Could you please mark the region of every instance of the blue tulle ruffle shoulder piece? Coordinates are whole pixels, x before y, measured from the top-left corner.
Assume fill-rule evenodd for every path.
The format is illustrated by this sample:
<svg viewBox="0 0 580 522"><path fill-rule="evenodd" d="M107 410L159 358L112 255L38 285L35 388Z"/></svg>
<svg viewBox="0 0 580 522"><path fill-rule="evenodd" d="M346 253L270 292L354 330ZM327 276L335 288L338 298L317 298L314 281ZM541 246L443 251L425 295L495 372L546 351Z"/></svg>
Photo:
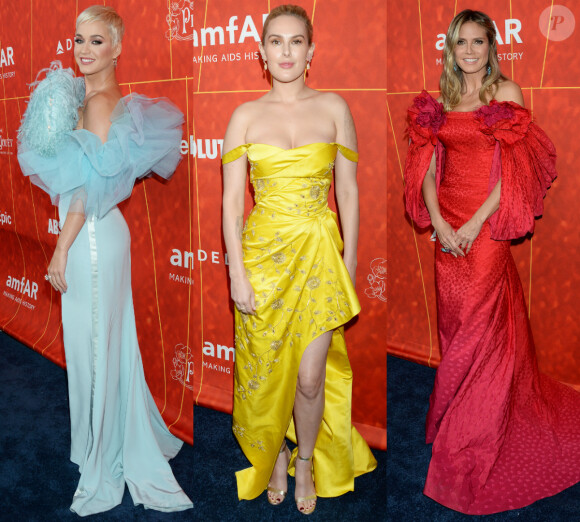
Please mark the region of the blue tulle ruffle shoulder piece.
<svg viewBox="0 0 580 522"><path fill-rule="evenodd" d="M182 135L183 114L172 102L165 98L151 99L137 94L133 94L120 99L110 117L111 124L105 144L96 134L84 129L67 131L53 156L46 156L34 149L26 139L19 142L18 158L23 175L30 176L31 181L47 192L56 206L61 201L67 201L66 208L75 203L75 211L81 207L86 216L102 217L117 204L130 196L136 180L153 172L167 179L172 175L181 158L180 148ZM36 111L27 116L29 126L34 124ZM58 209L63 212L61 204ZM41 117L38 124L42 124Z"/></svg>
<svg viewBox="0 0 580 522"><path fill-rule="evenodd" d="M43 69L38 73L36 80L30 86L33 90L18 133L18 140L42 156L53 156L66 138L66 134L77 126L79 117L78 110L83 104L85 93L85 86L83 78L76 78L72 69L63 69L60 61L54 61L49 68ZM38 80L42 75L46 75L43 81Z"/></svg>

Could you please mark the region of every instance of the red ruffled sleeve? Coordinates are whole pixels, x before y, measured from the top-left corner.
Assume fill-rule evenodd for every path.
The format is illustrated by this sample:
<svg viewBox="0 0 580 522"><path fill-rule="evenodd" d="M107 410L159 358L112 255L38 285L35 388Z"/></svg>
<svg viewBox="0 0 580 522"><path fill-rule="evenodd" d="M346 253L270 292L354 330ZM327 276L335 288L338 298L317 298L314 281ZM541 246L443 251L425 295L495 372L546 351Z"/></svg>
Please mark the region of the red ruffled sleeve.
<svg viewBox="0 0 580 522"><path fill-rule="evenodd" d="M420 95L415 98L413 104L408 110L408 132L410 143L406 158L404 174L405 186L405 201L406 211L419 227L424 228L432 223L422 195L422 185L434 151L436 152L436 185L438 190L443 170L444 154L444 148L437 138L437 133L446 120L446 116L442 105L424 90Z"/></svg>
<svg viewBox="0 0 580 522"><path fill-rule="evenodd" d="M556 160L556 153L554 145L544 132L532 121L529 111L515 103L492 101L489 106L484 106L473 115L479 120L481 132L496 140L496 149L491 171L489 187L490 191L501 178L501 192L499 209L489 219L491 238L498 240L506 240L519 238L534 230L535 218L543 214L543 198L557 174L555 166Z"/></svg>

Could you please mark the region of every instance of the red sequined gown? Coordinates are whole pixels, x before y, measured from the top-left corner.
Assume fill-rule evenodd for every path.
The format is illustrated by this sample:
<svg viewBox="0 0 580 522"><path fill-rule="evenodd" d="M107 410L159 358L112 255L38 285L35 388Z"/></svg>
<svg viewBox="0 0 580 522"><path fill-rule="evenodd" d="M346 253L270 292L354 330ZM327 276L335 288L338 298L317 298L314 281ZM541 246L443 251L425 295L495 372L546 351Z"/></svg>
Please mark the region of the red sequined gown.
<svg viewBox="0 0 580 522"><path fill-rule="evenodd" d="M550 140L531 120L528 111L513 102L493 103L474 112L443 112L442 106L424 91L409 110L409 133L411 140L405 170L406 210L419 226L428 226L431 222L421 194L421 186L432 155L436 149L438 198L443 218L457 229L472 217L501 177L500 208L484 225L470 252L463 259L442 252L437 240L435 261L439 335L442 359L437 372L426 425L426 442L434 444L424 493L443 505L468 514L489 514L525 506L539 499L555 494L580 481L580 393L539 373L523 292L508 240L533 232L534 217L541 215L546 191L555 177L555 150Z"/></svg>

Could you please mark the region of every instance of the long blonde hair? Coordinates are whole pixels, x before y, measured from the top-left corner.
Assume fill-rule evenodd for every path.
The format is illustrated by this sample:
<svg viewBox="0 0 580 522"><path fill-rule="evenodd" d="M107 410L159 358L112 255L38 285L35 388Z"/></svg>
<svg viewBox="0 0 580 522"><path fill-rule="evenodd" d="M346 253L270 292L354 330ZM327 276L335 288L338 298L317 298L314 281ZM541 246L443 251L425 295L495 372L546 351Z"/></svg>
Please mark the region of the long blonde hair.
<svg viewBox="0 0 580 522"><path fill-rule="evenodd" d="M443 71L440 78L440 89L445 111L451 110L461 102L461 91L464 83L463 72L455 63L454 52L459 36L459 32L463 24L467 22L473 22L484 28L489 44L488 65L491 71L484 77L479 93L479 98L483 104L487 105L492 97L499 83L507 78L501 74L497 53L496 30L491 18L483 12L466 9L455 16L450 25L446 37L443 52Z"/></svg>

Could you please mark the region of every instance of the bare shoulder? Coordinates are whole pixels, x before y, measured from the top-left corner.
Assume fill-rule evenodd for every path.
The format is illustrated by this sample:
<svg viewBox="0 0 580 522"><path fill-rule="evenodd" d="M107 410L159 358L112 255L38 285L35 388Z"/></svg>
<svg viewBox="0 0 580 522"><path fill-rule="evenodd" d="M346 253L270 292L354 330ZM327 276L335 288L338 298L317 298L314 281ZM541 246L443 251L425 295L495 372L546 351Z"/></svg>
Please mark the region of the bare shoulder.
<svg viewBox="0 0 580 522"><path fill-rule="evenodd" d="M316 97L316 101L328 109L332 113L338 116L342 117L346 109L350 112L348 105L346 101L343 97L336 93L332 92L323 92L317 91Z"/></svg>
<svg viewBox="0 0 580 522"><path fill-rule="evenodd" d="M82 124L83 128L97 135L103 143L107 140L108 133L111 123L110 117L121 96L117 93L102 91L90 95L85 101L85 105L82 117Z"/></svg>
<svg viewBox="0 0 580 522"><path fill-rule="evenodd" d="M119 96L105 91L100 91L88 96L85 101L84 112L84 117L95 118L102 117L108 119L113 110L117 104L120 98Z"/></svg>
<svg viewBox="0 0 580 522"><path fill-rule="evenodd" d="M494 99L500 102L514 102L524 107L524 101L522 91L518 84L510 80L506 80L498 83L496 91L494 95Z"/></svg>

